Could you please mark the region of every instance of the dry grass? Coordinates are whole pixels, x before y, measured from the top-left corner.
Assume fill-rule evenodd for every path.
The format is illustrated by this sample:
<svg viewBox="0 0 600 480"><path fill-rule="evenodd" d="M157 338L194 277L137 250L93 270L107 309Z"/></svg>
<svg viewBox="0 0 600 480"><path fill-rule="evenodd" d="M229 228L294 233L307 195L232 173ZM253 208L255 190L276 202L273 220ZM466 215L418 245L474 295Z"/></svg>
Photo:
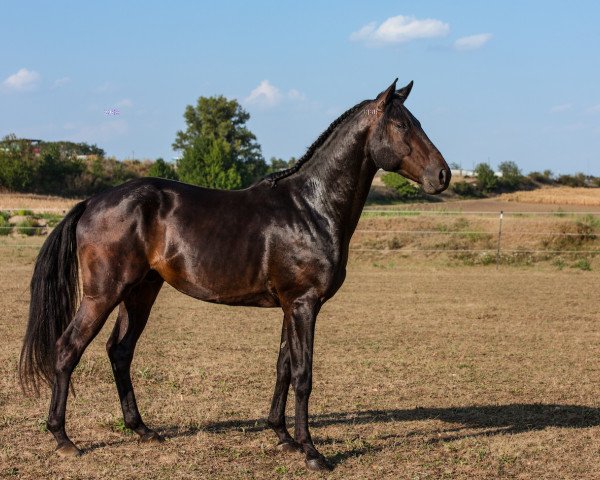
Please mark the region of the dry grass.
<svg viewBox="0 0 600 480"><path fill-rule="evenodd" d="M26 209L38 212L66 212L76 204L79 200L75 199L67 199L62 197L31 194L9 193L0 193L0 210L7 210Z"/></svg>
<svg viewBox="0 0 600 480"><path fill-rule="evenodd" d="M400 255L410 257L427 255L430 259L436 256L460 264L495 263L498 244L499 218L496 214L491 215L486 213L435 215L430 212L414 212L410 214L392 215L382 212L375 215L366 215L361 219L351 244L355 254L379 261L395 261L393 257ZM505 263L515 263L524 264L543 261L565 266L580 260L588 263L600 250L600 216L588 214L567 215L558 213L549 215L523 214L505 214L502 225L501 251L500 262Z"/></svg>
<svg viewBox="0 0 600 480"><path fill-rule="evenodd" d="M498 199L513 202L536 203L554 205L593 206L600 206L600 188L583 188L561 187L548 187L536 190L516 192L502 195Z"/></svg>
<svg viewBox="0 0 600 480"><path fill-rule="evenodd" d="M599 478L600 464L600 333L597 294L600 273L568 269L528 268L447 267L438 257L425 261L397 258L395 265L352 260L344 288L323 308L317 324L315 382L311 404L313 435L319 448L336 466L332 474L311 476L333 479L426 478ZM89 348L75 374L77 396L69 400L67 427L73 439L86 452L80 459L62 460L53 453L54 442L43 426L48 404L47 391L41 399L23 398L15 382L15 370L28 307L27 287L36 249L12 247L0 257L2 311L0 325L0 476L10 478L152 479L193 478L298 478L307 476L301 457L274 452L275 435L263 427L273 387L281 314L276 310L225 307L198 302L167 287L162 291L134 360L133 375L141 410L148 424L162 432L168 440L160 446L143 446L121 430L120 411L104 346L113 318Z"/></svg>

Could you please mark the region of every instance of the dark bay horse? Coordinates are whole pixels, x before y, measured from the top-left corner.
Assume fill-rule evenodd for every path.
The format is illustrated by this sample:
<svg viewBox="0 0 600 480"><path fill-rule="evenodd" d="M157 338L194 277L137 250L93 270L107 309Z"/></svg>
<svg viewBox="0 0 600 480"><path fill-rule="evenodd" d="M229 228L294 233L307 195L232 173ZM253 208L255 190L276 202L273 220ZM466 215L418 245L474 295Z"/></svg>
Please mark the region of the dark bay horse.
<svg viewBox="0 0 600 480"><path fill-rule="evenodd" d="M235 191L212 190L157 178L135 179L77 204L51 233L38 254L32 279L29 319L20 360L20 376L23 386L39 392L40 380L53 386L47 426L57 441L57 453L67 456L81 453L65 432L65 413L71 375L87 345L93 340L115 307L119 307L118 317L107 346L126 426L140 435L142 441L162 441L162 437L145 425L138 410L129 371L135 346L148 320L150 311L164 280L180 291L200 300L230 305L281 307L284 314L274 393L268 423L278 436L281 450L304 452L308 469L329 469L327 461L315 448L308 427L308 404L312 386L313 340L316 317L323 303L334 295L344 281L350 241L378 168L399 173L421 184L425 193L436 194L447 188L451 174L446 162L404 104L413 82L396 92L396 81L374 99L361 102L336 119L293 168L270 175L247 189ZM285 407L290 383L295 390L295 429L293 438L285 427Z"/></svg>

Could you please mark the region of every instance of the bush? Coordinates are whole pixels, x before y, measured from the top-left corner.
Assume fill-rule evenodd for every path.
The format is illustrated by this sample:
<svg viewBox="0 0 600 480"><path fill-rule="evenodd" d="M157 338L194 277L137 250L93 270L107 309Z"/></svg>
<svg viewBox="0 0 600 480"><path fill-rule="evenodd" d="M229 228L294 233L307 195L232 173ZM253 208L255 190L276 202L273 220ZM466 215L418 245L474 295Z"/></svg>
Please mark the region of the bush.
<svg viewBox="0 0 600 480"><path fill-rule="evenodd" d="M58 143L48 143L42 147L42 151L40 156L37 160L34 191L47 194L64 191L68 191L73 179L82 173L85 168L84 164L73 155L62 152Z"/></svg>
<svg viewBox="0 0 600 480"><path fill-rule="evenodd" d="M539 172L535 171L528 173L528 178L535 182L545 184L554 184L554 176L551 170L546 170L543 172Z"/></svg>
<svg viewBox="0 0 600 480"><path fill-rule="evenodd" d="M15 152L4 152L0 149L0 186L13 191L28 191L33 187L35 178L35 167L28 158L23 157L19 154Z"/></svg>
<svg viewBox="0 0 600 480"><path fill-rule="evenodd" d="M29 236L39 235L41 234L41 230L40 226L36 220L30 218L26 218L26 219L17 224L16 229L18 233Z"/></svg>
<svg viewBox="0 0 600 480"><path fill-rule="evenodd" d="M585 258L581 258L571 265L571 268L576 268L585 271L590 271L592 270L590 262L586 259Z"/></svg>
<svg viewBox="0 0 600 480"><path fill-rule="evenodd" d="M36 143L10 135L0 141L0 187L11 191L56 194L64 196L86 196L134 178L146 176L152 162L148 161L130 160L118 161L114 158L105 158L103 150L94 145L61 141Z"/></svg>
<svg viewBox="0 0 600 480"><path fill-rule="evenodd" d="M498 169L503 174L499 182L501 186L508 190L513 191L519 188L523 180L523 176L519 168L516 164L517 163L510 161L499 163Z"/></svg>
<svg viewBox="0 0 600 480"><path fill-rule="evenodd" d="M16 210L14 211L14 215L19 216L33 216L34 214L32 210L26 209L19 209L21 210Z"/></svg>
<svg viewBox="0 0 600 480"><path fill-rule="evenodd" d="M400 175L395 173L387 173L381 177L383 182L388 188L393 189L398 195L401 200L410 200L419 198L421 195L421 190L411 182Z"/></svg>
<svg viewBox="0 0 600 480"><path fill-rule="evenodd" d="M462 197L466 197L475 198L482 197L482 194L475 184L463 181L459 182L451 184L451 190L456 194Z"/></svg>
<svg viewBox="0 0 600 480"><path fill-rule="evenodd" d="M148 175L152 177L164 178L165 179L178 180L178 175L173 165L166 162L161 158L158 158L152 165L148 171Z"/></svg>
<svg viewBox="0 0 600 480"><path fill-rule="evenodd" d="M11 226L8 220L8 217L4 215L4 212L0 212L0 236L5 236L10 234L12 230Z"/></svg>
<svg viewBox="0 0 600 480"><path fill-rule="evenodd" d="M474 171L477 178L477 184L478 188L482 193L487 194L493 192L496 188L498 184L498 179L489 164L485 163L482 163L477 165Z"/></svg>
<svg viewBox="0 0 600 480"><path fill-rule="evenodd" d="M581 173L577 173L574 175L561 175L557 178L556 182L559 184L572 187L586 187L586 178L585 174Z"/></svg>
<svg viewBox="0 0 600 480"><path fill-rule="evenodd" d="M54 213L42 213L37 216L41 218L45 219L47 223L46 223L48 227L54 227L64 218L63 215Z"/></svg>

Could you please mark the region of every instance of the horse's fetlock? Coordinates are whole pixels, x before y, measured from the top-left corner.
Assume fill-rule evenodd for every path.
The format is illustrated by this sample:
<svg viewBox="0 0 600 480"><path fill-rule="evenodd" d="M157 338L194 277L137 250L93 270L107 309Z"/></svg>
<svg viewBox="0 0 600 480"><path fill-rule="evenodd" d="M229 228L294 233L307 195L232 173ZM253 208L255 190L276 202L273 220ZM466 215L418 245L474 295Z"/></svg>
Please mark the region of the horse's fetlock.
<svg viewBox="0 0 600 480"><path fill-rule="evenodd" d="M47 430L53 433L57 432L61 430L62 426L59 422L49 419L48 419L46 423L46 426Z"/></svg>

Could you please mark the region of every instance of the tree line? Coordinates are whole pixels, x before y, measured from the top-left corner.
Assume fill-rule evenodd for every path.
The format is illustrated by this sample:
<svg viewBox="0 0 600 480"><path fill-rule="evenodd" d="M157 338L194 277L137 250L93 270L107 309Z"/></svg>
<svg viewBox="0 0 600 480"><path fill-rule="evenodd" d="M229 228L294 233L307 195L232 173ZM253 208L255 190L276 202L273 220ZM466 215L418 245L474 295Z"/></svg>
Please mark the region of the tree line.
<svg viewBox="0 0 600 480"><path fill-rule="evenodd" d="M250 116L235 99L228 99L223 96L199 97L195 105L188 105L184 110L185 130L177 131L172 147L180 155L174 164L161 159L151 160L129 160L119 161L113 157L106 157L104 150L95 145L65 141L55 142L21 139L9 134L0 141L0 190L74 196L87 196L134 178L150 176L172 179L210 188L233 189L244 188L270 173L292 167L297 160L293 157L288 160L273 158L267 164L255 136L247 127ZM516 163L508 161L498 164L499 177L488 163L481 163L475 168L473 177L451 183L451 188L456 194L466 197L478 197L517 190L534 188L542 184L554 184L587 187L600 186L600 178L581 174L556 176L549 170L523 175ZM387 174L382 178L388 186L398 192L400 199L414 199L423 195L412 183L396 174Z"/></svg>
<svg viewBox="0 0 600 480"><path fill-rule="evenodd" d="M9 135L0 140L0 189L13 191L74 196L87 196L134 178L152 176L183 181L192 184L211 188L234 189L247 187L267 174L293 166L297 160L293 157L288 160L272 157L268 164L265 160L255 136L246 126L250 116L235 99L231 100L221 96L199 97L195 106L187 105L184 114L186 129L178 132L172 146L180 155L174 164L160 158L155 160L129 160L119 161L113 157L107 157L103 149L86 143L66 142L48 142L18 138L14 135Z"/></svg>
<svg viewBox="0 0 600 480"><path fill-rule="evenodd" d="M579 172L573 175L568 174L556 175L549 169L542 172L534 171L524 175L516 163L512 161L507 161L499 164L497 174L488 163L484 162L477 165L473 172L473 176L464 180L455 182L451 185L451 189L460 196L469 197L483 197L492 194L506 193L521 190L529 190L537 188L543 185L559 185L573 187L600 187L600 177L596 177Z"/></svg>
<svg viewBox="0 0 600 480"><path fill-rule="evenodd" d="M492 195L520 190L530 190L546 185L559 185L573 187L585 187L589 188L600 187L600 177L596 177L579 172L573 175L568 174L556 175L550 170L540 172L534 171L524 175L516 163L511 161L499 163L497 172L493 170L489 163L484 162L477 165L471 175L465 175L462 180L453 179L449 189L460 197L473 198L480 198ZM414 183L395 173L387 173L382 176L382 181L387 187L395 192L395 200L412 201L427 197ZM452 171L461 170L457 164L450 164Z"/></svg>

